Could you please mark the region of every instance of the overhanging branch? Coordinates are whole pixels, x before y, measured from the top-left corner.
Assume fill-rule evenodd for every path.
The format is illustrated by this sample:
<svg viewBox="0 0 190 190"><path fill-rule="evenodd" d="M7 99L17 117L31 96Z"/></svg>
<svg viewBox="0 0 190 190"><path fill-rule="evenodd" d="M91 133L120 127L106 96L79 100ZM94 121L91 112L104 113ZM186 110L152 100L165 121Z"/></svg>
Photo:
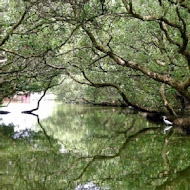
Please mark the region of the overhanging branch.
<svg viewBox="0 0 190 190"><path fill-rule="evenodd" d="M174 80L171 76L165 75L159 74L161 73L154 72L145 67L142 66L137 63L132 61L128 61L121 57L117 55L113 52L108 50L102 45L99 44L91 31L89 30L83 25L83 28L86 33L89 37L93 44L95 48L102 52L106 54L112 59L119 65L121 65L125 67L128 67L134 70L139 71L147 76L152 79L159 82L167 84L175 89L181 94L189 101L190 101L190 92L189 92L185 89L183 87L178 81Z"/></svg>
<svg viewBox="0 0 190 190"><path fill-rule="evenodd" d="M119 94L122 98L124 102L125 102L127 106L130 106L140 111L146 112L159 113L157 112L161 113L161 111L157 111L153 110L150 108L144 107L131 102L130 102L125 94L119 86L113 83L97 83L91 80L82 69L78 67L78 68L81 72L83 76L88 82L84 82L77 79L69 72L67 70L67 74L76 82L80 84L83 84L91 86L98 88L110 87L116 89Z"/></svg>

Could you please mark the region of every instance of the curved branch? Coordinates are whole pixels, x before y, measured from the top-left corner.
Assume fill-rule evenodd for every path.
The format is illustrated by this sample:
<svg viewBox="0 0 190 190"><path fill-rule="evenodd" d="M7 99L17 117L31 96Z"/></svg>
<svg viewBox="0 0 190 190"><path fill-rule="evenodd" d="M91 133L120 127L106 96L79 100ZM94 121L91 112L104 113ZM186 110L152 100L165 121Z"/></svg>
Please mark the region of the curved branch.
<svg viewBox="0 0 190 190"><path fill-rule="evenodd" d="M183 83L182 84L184 88L184 89L188 89L189 86L190 88L190 78L189 78Z"/></svg>
<svg viewBox="0 0 190 190"><path fill-rule="evenodd" d="M166 38L170 43L175 45L179 48L180 48L180 44L177 42L176 42L173 40L172 39L169 35L169 34L164 22L160 22L159 25L160 25L160 29L164 32Z"/></svg>
<svg viewBox="0 0 190 190"><path fill-rule="evenodd" d="M142 21L154 21L159 23L160 24L160 28L164 33L166 37L167 40L172 44L176 45L179 49L179 53L185 57L188 63L189 70L190 68L190 53L187 49L189 38L188 40L188 35L186 31L186 25L185 21L182 17L180 13L179 7L176 7L176 12L177 16L182 23L182 26L178 23L173 22L169 20L163 16L160 16L158 17L150 15L144 16L135 12L132 5L132 0L128 1L129 0L122 0L123 3L126 9L128 14L132 17L138 19ZM179 43L175 41L170 37L167 29L165 25L167 25L173 28L178 30L180 32L182 41L182 44ZM179 4L177 3L175 3L175 6Z"/></svg>
<svg viewBox="0 0 190 190"><path fill-rule="evenodd" d="M164 105L171 115L173 115L177 116L177 115L174 110L173 110L169 104L165 95L165 84L162 84L161 89L160 87L160 92Z"/></svg>
<svg viewBox="0 0 190 190"><path fill-rule="evenodd" d="M43 90L43 94L40 98L37 103L37 107L31 110L25 111L21 112L23 113L30 114L33 112L38 110L40 105L40 103L43 98L46 94L50 87L52 80L53 79L51 79L48 84L48 85L44 91Z"/></svg>
<svg viewBox="0 0 190 190"><path fill-rule="evenodd" d="M25 18L25 17L32 5L30 5L30 6L25 9L25 10L18 21L7 33L1 41L0 43L0 47L6 43L7 40L8 42L8 40L13 33L16 28L18 28L18 27L22 22Z"/></svg>
<svg viewBox="0 0 190 190"><path fill-rule="evenodd" d="M98 44L92 32L90 32L84 25L82 26L84 30L89 37L91 41L95 48L104 53L108 55L112 59L119 65L126 67L128 67L134 70L139 71L147 76L152 79L159 82L167 84L175 89L181 94L189 101L190 101L190 92L189 92L185 89L184 89L183 85L171 77L167 75L163 75L159 73L154 72L145 67L142 66L137 63L132 61L128 61L124 59L112 52L111 52L108 50L102 45Z"/></svg>
<svg viewBox="0 0 190 190"><path fill-rule="evenodd" d="M186 3L182 1L178 1L176 2L172 0L166 0L169 2L174 5L178 5L183 8L186 9L187 9L187 10L190 14L190 8Z"/></svg>
<svg viewBox="0 0 190 190"><path fill-rule="evenodd" d="M126 104L126 106L130 106L137 110L145 112L158 113L163 113L160 111L153 110L150 108L144 107L131 102L130 102L125 94L119 86L115 84L111 83L96 83L90 80L82 69L79 68L81 72L83 75L83 77L89 82L83 82L77 79L73 76L67 71L67 74L76 82L80 84L83 84L91 86L98 88L111 87L117 90L117 91L122 98L123 100Z"/></svg>

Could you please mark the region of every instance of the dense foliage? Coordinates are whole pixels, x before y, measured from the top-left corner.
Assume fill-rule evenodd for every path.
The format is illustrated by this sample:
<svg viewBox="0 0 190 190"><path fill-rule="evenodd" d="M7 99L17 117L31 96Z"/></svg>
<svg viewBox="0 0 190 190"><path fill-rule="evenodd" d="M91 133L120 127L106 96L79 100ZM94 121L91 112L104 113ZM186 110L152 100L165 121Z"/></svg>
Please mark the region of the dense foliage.
<svg viewBox="0 0 190 190"><path fill-rule="evenodd" d="M189 42L190 26L190 4L188 0L151 0L147 1L131 0L114 0L110 1L98 0L81 0L77 1L73 0L36 0L27 1L21 0L8 1L4 0L0 5L1 16L0 25L1 36L0 49L2 56L8 61L1 61L0 72L0 84L1 88L0 93L1 99L21 91L38 91L47 88L47 83L50 79L54 84L63 80L62 87L57 91L64 98L70 97L71 101L77 98L83 98L92 101L117 101L127 105L135 107L145 111L159 111L164 110L174 115L184 109L190 101L190 94L189 90L190 84L190 46ZM68 83L67 77L78 83L87 86L81 88L73 82ZM72 93L68 87L74 85Z"/></svg>

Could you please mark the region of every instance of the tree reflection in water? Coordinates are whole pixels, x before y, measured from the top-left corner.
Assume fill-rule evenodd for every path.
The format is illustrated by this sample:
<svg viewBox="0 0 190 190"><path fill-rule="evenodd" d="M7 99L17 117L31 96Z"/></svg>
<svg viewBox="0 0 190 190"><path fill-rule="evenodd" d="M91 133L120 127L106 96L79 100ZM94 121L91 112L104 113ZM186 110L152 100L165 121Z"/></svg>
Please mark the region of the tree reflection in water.
<svg viewBox="0 0 190 190"><path fill-rule="evenodd" d="M190 169L190 137L179 134L177 129L173 129L164 136L163 131L165 125L158 125L148 122L145 117L130 111L117 109L85 106L68 106L58 105L51 116L40 121L37 115L38 128L37 132L33 131L28 138L11 138L14 134L14 125L0 127L0 189L45 189L49 190L60 189L74 189L87 187L89 184L97 188L114 190L137 189L143 188L144 189L175 189L186 188L190 186L189 179Z"/></svg>

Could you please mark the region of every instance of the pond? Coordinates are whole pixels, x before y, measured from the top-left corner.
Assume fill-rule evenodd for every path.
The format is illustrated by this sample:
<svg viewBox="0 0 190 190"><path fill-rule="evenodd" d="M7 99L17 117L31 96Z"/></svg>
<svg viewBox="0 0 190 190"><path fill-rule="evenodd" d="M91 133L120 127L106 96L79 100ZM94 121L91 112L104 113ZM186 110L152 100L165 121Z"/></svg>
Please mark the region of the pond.
<svg viewBox="0 0 190 190"><path fill-rule="evenodd" d="M189 189L190 185L190 137L181 132L177 127L164 132L165 124L162 123L156 124L147 120L144 114L128 109L101 107L82 105L66 105L49 101L44 101L38 111L34 115L22 114L21 111L27 110L29 106L35 108L34 104L11 103L6 109L12 112L6 115L0 115L0 189L29 190L62 190L119 190L144 189L148 190L157 189Z"/></svg>

